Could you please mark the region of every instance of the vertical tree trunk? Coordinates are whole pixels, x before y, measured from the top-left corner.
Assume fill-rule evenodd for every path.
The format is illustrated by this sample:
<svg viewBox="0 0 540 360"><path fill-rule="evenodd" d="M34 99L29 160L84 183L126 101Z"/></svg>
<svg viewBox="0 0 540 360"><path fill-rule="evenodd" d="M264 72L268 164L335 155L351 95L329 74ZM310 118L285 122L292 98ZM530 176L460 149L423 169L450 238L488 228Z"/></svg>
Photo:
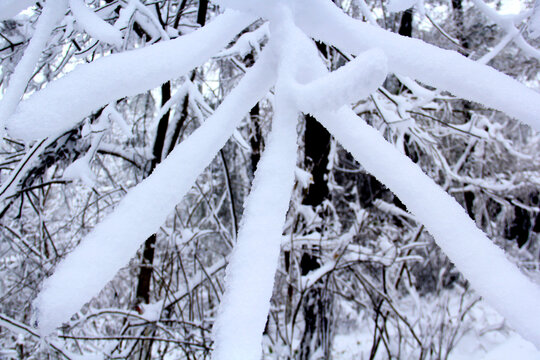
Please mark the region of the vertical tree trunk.
<svg viewBox="0 0 540 360"><path fill-rule="evenodd" d="M261 129L259 122L260 112L260 108L258 103L251 109L250 114L251 124L252 126L250 139L251 150L252 150L250 158L251 162L251 170L252 176L256 169L258 163L260 159L263 148L263 141Z"/></svg>
<svg viewBox="0 0 540 360"><path fill-rule="evenodd" d="M147 304L150 302L150 293L156 241L156 234L153 234L145 241L143 251L139 273L137 281L135 307L138 308L142 303ZM161 161L169 122L170 112L169 110L159 121L153 147L153 158L150 163L150 165L146 171L145 177L149 176L155 168ZM135 354L137 360L142 360L151 359L152 341L142 341L139 346ZM161 86L162 107L171 97L171 86L169 81ZM154 328L148 327L144 329L142 336L148 337L154 332Z"/></svg>
<svg viewBox="0 0 540 360"><path fill-rule="evenodd" d="M205 24L208 6L208 0L199 0L199 5L197 17L197 23L204 27Z"/></svg>
<svg viewBox="0 0 540 360"><path fill-rule="evenodd" d="M136 298L138 303L148 303L150 298L150 289L152 274L152 267L155 251L156 235L152 234L145 242L142 259L142 264L139 275L136 293ZM150 175L157 165L162 161L163 151L165 144L166 136L169 124L170 111L167 111L162 117L159 122L153 147L153 158L151 162L150 167L146 173L146 176ZM175 127L171 143L167 152L168 153L173 149L178 139L181 127L187 115L188 105L188 97L186 96L184 100L181 118ZM206 19L208 4L208 0L200 0L197 18L197 22L203 27ZM161 105L163 106L171 97L171 85L169 81L161 86ZM194 76L193 72L192 81Z"/></svg>
<svg viewBox="0 0 540 360"><path fill-rule="evenodd" d="M152 273L152 267L154 256L156 239L156 235L152 234L145 242L142 258L142 262L138 278L136 294L136 300L137 304L144 303L149 303L150 297L150 289ZM162 155L168 127L170 111L168 111L159 121L153 148L153 158L147 171L145 177L151 174L152 172L162 159ZM170 81L161 86L162 100L162 106L171 98L171 90Z"/></svg>
<svg viewBox="0 0 540 360"><path fill-rule="evenodd" d="M403 12L402 16L401 17L400 25L398 33L403 36L410 37L412 37L413 23L413 12L412 8Z"/></svg>
<svg viewBox="0 0 540 360"><path fill-rule="evenodd" d="M329 359L331 343L330 327L331 323L332 303L332 295L328 293L323 280L320 280L305 293L303 300L303 314L305 325L299 351L299 360L309 360L317 349L322 348L325 359ZM329 190L326 178L329 152L330 148L330 135L324 127L312 116L306 114L305 141L305 167L311 170L313 182L309 187L302 204L316 207L322 204L324 200L329 198ZM320 249L312 247L303 253L300 262L301 275L305 275L321 266L319 255Z"/></svg>

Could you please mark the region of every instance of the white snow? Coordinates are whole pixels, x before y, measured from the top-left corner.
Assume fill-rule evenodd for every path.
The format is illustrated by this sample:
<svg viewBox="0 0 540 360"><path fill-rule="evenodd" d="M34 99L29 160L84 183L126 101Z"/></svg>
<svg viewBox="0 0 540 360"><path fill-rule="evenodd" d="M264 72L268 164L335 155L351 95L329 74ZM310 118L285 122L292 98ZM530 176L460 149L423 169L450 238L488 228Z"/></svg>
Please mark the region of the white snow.
<svg viewBox="0 0 540 360"><path fill-rule="evenodd" d="M217 56L227 56L239 54L242 57L244 57L254 49L258 52L260 51L261 42L262 42L264 38L269 36L269 30L268 23L264 23L253 31L241 35L234 45L220 52Z"/></svg>
<svg viewBox="0 0 540 360"><path fill-rule="evenodd" d="M295 170L295 178L300 186L302 187L300 188L306 189L308 188L310 184L312 184L314 180L312 174L307 171L297 167Z"/></svg>
<svg viewBox="0 0 540 360"><path fill-rule="evenodd" d="M119 47L122 45L122 33L117 29L103 20L93 11L86 6L82 0L69 0L69 5L76 21L87 33L95 39L103 42L109 44Z"/></svg>
<svg viewBox="0 0 540 360"><path fill-rule="evenodd" d="M373 175L395 193L420 222L426 226L444 252L481 295L508 320L510 324L526 338L540 347L540 288L529 280L512 264L506 259L504 252L493 244L476 226L457 202L446 193L427 176L409 159L384 140L378 132L366 124L349 109L343 108L334 113L322 112L315 115L343 146Z"/></svg>
<svg viewBox="0 0 540 360"><path fill-rule="evenodd" d="M317 79L305 85L299 85L295 87L296 100L300 107L306 112L313 113L325 109L329 110L331 109L336 110L345 104L349 104L365 98L375 91L384 81L387 75L386 57L382 51L378 49L372 49L361 54L345 65L323 77Z"/></svg>
<svg viewBox="0 0 540 360"><path fill-rule="evenodd" d="M505 342L499 345L490 351L483 357L480 359L485 360L502 360L509 359L532 360L540 360L540 354L531 343L525 341L517 335L513 335ZM458 360L453 358L450 360Z"/></svg>
<svg viewBox="0 0 540 360"><path fill-rule="evenodd" d="M540 130L540 94L487 66L471 61L455 52L440 49L415 39L404 38L346 16L330 0L305 0L269 2L262 1L222 0L218 2L270 19L271 46L262 52L261 57L211 117L173 151L148 178L128 193L114 212L93 230L44 283L44 287L35 302L41 335L47 335L100 291L129 260L148 236L155 232L230 136L241 119L268 91L277 77L273 129L257 172L227 273L226 290L214 328L215 349L213 359L223 360L260 358L262 334L268 312L284 223L295 176L297 111L311 112L364 167L398 196L418 221L425 225L437 243L478 292L523 336L540 348L540 289L507 260L504 253L483 234L456 201L406 157L345 105L369 95L383 82L387 69L465 98L505 112ZM11 135L28 141L46 137L68 130L93 110L124 96L140 93L184 74L213 55L251 21L252 17L229 11L202 29L173 41L164 42L142 49L107 57L77 69L21 103L7 125ZM300 27L309 35L357 56L351 63L329 75L312 41L294 25L289 10ZM303 278L303 285L308 285L334 265L329 262L319 270ZM82 161L66 171L80 177L85 169ZM229 53L243 52L256 36L246 35L244 44ZM493 356L505 356L510 350L504 346ZM275 73L274 57L279 58L279 74ZM387 243L388 256L395 250ZM157 304L149 314L157 316ZM102 25L88 26L96 30ZM179 56L189 52L193 56Z"/></svg>
<svg viewBox="0 0 540 360"><path fill-rule="evenodd" d="M169 80L180 77L193 68L201 64L225 46L239 32L251 22L252 18L234 11L228 11L199 30L171 41L166 41L144 48L108 56L88 64L79 65L76 69L62 78L52 82L44 89L34 94L27 100L20 103L18 109L8 121L7 126L9 134L13 137L29 141L59 134L72 128L86 116L100 107L125 96L135 95L156 87Z"/></svg>
<svg viewBox="0 0 540 360"><path fill-rule="evenodd" d="M37 22L34 34L29 43L22 58L17 65L14 72L10 78L9 85L0 103L0 137L3 137L5 131L4 129L6 120L13 114L26 89L28 82L32 76L37 63L53 29L59 21L63 18L67 5L67 0L58 0L56 1L47 1L44 9ZM22 7L21 10L25 7L34 2L22 1L16 6L14 1L8 1L0 5L0 21L3 13L2 5L11 9Z"/></svg>
<svg viewBox="0 0 540 360"><path fill-rule="evenodd" d="M295 21L307 34L328 44L334 45L346 53L359 54L368 49L381 48L387 56L389 71L418 80L426 84L449 92L461 98L477 102L505 113L522 121L535 129L540 131L540 94L526 87L515 80L491 68L468 59L454 51L441 49L417 39L403 37L347 16L329 0L296 0Z"/></svg>
<svg viewBox="0 0 540 360"><path fill-rule="evenodd" d="M178 145L175 149L155 170L148 178L131 190L120 203L113 213L98 225L63 262L58 265L53 275L45 281L43 287L34 304L36 310L40 333L44 335L48 334L77 311L103 288L114 276L119 269L127 264L147 237L156 231L191 187L198 175L211 161L233 132L235 127L256 102L266 95L274 81L275 77L268 55L263 51L259 60L249 71L211 117L206 120L190 137Z"/></svg>
<svg viewBox="0 0 540 360"><path fill-rule="evenodd" d="M63 174L63 178L67 180L80 180L87 186L92 188L95 184L96 180L96 176L92 171L90 167L89 159L87 157L83 157L76 160L65 169Z"/></svg>
<svg viewBox="0 0 540 360"><path fill-rule="evenodd" d="M296 125L298 113L288 94L281 92L278 82L276 89L276 96L273 123L267 146L258 166L250 195L246 202L242 226L239 231L238 238L227 269L226 290L220 305L220 310L214 326L214 350L212 358L216 360L257 359L261 357L262 336L268 313L273 288L275 271L278 263L283 227L293 187L296 164Z"/></svg>
<svg viewBox="0 0 540 360"><path fill-rule="evenodd" d="M104 110L103 109L102 116L107 116L109 120L115 123L121 130L126 136L130 137L134 136L132 130L122 115L115 108L113 104L109 104Z"/></svg>
<svg viewBox="0 0 540 360"><path fill-rule="evenodd" d="M18 14L22 11L35 4L37 0L2 0L0 3L0 21L6 20L12 18ZM55 1L50 1L53 2Z"/></svg>
<svg viewBox="0 0 540 360"><path fill-rule="evenodd" d="M395 13L398 12L404 11L408 9L413 7L417 2L417 0L390 0L387 6L388 11Z"/></svg>
<svg viewBox="0 0 540 360"><path fill-rule="evenodd" d="M460 326L461 335L456 338L456 342L448 355L448 360L540 360L540 350L535 349L534 345L523 339L516 333L508 330L504 323L504 319L498 314L484 301L480 299L465 316ZM350 313L356 320L350 325L339 330L333 340L332 358L336 360L355 360L369 357L373 343L372 320L365 315L347 307L343 303L341 313ZM434 299L413 299L412 295L410 299L401 299L400 311L412 322L416 323L415 330L420 332L428 330L430 326L436 331L437 325L437 314L441 305ZM459 295L452 292L444 292L439 295L439 299L448 297L447 321L452 324L459 315L459 305L462 300ZM403 351L400 358L418 358L419 352L414 351L418 344L413 344L411 351ZM376 360L387 359L388 355L383 349L379 349L375 357ZM431 321L435 321L423 329L417 325L421 322L428 325ZM435 336L445 337L444 329ZM390 337L395 336L391 332ZM419 319L420 315L424 319ZM395 334L397 338L400 334Z"/></svg>
<svg viewBox="0 0 540 360"><path fill-rule="evenodd" d="M397 151L395 147L386 141L378 131L369 126L350 109L343 107L336 111L320 109L313 114L356 159L367 170L396 194L409 210L428 230L445 253L474 287L493 307L499 311L520 334L540 347L540 287L532 282L517 269L505 256L503 251L492 243L468 216L460 205L425 174L406 156ZM304 76L315 78L325 76L326 69L314 46L302 45L302 38L296 37L295 43L301 54L305 56L296 66L302 66ZM328 93L335 91L334 87L328 87Z"/></svg>

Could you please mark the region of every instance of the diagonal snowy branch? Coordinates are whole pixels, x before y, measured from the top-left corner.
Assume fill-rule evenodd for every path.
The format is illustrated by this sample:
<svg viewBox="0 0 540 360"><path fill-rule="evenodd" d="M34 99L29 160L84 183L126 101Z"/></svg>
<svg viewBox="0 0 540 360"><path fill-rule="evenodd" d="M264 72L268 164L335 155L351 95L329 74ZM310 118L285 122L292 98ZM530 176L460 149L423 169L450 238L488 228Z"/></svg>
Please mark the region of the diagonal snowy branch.
<svg viewBox="0 0 540 360"><path fill-rule="evenodd" d="M114 212L98 225L64 261L60 263L52 276L45 281L42 291L35 302L39 326L41 334L49 334L100 291L114 276L119 269L126 265L146 238L156 231L191 187L198 175L211 161L230 136L242 118L269 90L275 80L275 70L268 53L263 51L260 58L210 118L187 139L178 145L175 149L155 170L149 177L130 191L120 203Z"/></svg>
<svg viewBox="0 0 540 360"><path fill-rule="evenodd" d="M34 70L43 50L46 45L50 35L57 23L63 18L67 5L67 0L48 0L45 5L44 9L38 20L34 34L27 47L21 60L17 65L14 72L11 76L8 88L0 103L0 137L3 137L5 122L15 111L33 74ZM26 2L24 6L29 6Z"/></svg>
<svg viewBox="0 0 540 360"><path fill-rule="evenodd" d="M490 241L465 212L462 207L408 158L399 152L383 138L381 134L361 120L350 108L343 107L336 112L320 108L313 114L363 166L380 181L393 191L434 237L436 242L464 276L471 282L473 286L494 308L498 310L519 333L540 348L540 288L519 271L505 256L504 252ZM307 62L319 63L319 69L324 69L324 65L314 49ZM312 77L324 77L324 71L312 71ZM317 69L313 65L306 68Z"/></svg>
<svg viewBox="0 0 540 360"><path fill-rule="evenodd" d="M300 84L295 87L295 100L304 112L312 114L317 111L316 109L336 110L344 105L352 103L367 97L381 86L387 75L387 61L386 57L382 51L378 49L372 49L361 54L353 60L340 68L322 77L303 85Z"/></svg>
<svg viewBox="0 0 540 360"><path fill-rule="evenodd" d="M304 104L312 110L327 107L334 109L368 95L380 85L386 76L385 60L383 52L372 50L339 70L317 80L304 84L298 82L305 79L306 70L298 66L302 63L302 53L310 51L312 43L292 22L290 12L284 10L271 24L272 44L277 47L280 58L278 82L276 86L276 103L273 127L268 146L259 164L251 193L247 201L242 228L239 232L238 242L233 252L227 274L227 287L214 328L215 349L213 360L233 360L238 359L257 360L261 353L262 335L268 314L285 218L293 188L296 158L296 123L299 105ZM302 45L302 41L310 43L307 47Z"/></svg>
<svg viewBox="0 0 540 360"><path fill-rule="evenodd" d="M252 17L232 11L227 11L209 24L199 30L171 41L166 41L144 48L104 57L90 64L79 65L76 69L62 78L52 82L44 89L34 94L27 100L22 102L13 116L8 120L7 127L11 136L29 141L55 135L72 128L92 111L124 96L135 95L156 87L171 79L180 77L205 61L224 47L232 38L252 21Z"/></svg>
<svg viewBox="0 0 540 360"><path fill-rule="evenodd" d="M472 61L454 51L440 49L417 39L403 37L351 18L345 14L329 0L295 0L295 19L299 27L312 37L333 45L349 53L358 54L370 48L381 48L388 58L389 71L413 78L431 86L448 91L461 98L473 101L504 112L540 131L540 94L530 89L508 76L501 73L490 67Z"/></svg>
<svg viewBox="0 0 540 360"><path fill-rule="evenodd" d="M103 20L92 10L87 7L82 0L69 0L69 4L72 12L78 24L91 36L95 39L118 47L122 45L122 35L121 31Z"/></svg>
<svg viewBox="0 0 540 360"><path fill-rule="evenodd" d="M520 16L502 15L490 7L482 0L471 0L481 12L487 17L498 25L507 33L519 48L529 56L540 60L540 50L533 47L528 43L525 40L516 26L514 21L518 20Z"/></svg>
<svg viewBox="0 0 540 360"><path fill-rule="evenodd" d="M504 252L491 242L476 226L460 205L417 167L409 158L400 153L375 130L366 124L350 109L343 108L336 112L318 112L316 117L356 159L373 175L399 197L411 213L415 215L434 237L436 242L464 276L470 281L474 289L488 301L520 334L540 347L540 288L524 276L505 256Z"/></svg>

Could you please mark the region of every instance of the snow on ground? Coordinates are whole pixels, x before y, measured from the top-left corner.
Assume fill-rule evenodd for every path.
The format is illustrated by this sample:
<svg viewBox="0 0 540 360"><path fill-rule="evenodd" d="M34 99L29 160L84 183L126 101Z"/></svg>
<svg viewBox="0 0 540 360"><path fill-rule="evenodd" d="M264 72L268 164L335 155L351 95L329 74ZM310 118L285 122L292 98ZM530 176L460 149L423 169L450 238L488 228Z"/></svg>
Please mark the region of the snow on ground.
<svg viewBox="0 0 540 360"><path fill-rule="evenodd" d="M508 329L504 324L504 318L484 301L479 301L473 308L466 320L468 325L472 324L472 328L465 332L464 336L458 341L448 356L448 360L509 360L513 359L526 360L540 360L540 351L531 343L525 340L516 333ZM355 324L354 328L343 331L337 335L334 340L332 356L336 360L356 360L369 359L373 337L373 323L364 319ZM376 359L386 359L387 355L384 348L380 348L377 353ZM403 359L418 357L402 356ZM459 301L457 298L452 300Z"/></svg>

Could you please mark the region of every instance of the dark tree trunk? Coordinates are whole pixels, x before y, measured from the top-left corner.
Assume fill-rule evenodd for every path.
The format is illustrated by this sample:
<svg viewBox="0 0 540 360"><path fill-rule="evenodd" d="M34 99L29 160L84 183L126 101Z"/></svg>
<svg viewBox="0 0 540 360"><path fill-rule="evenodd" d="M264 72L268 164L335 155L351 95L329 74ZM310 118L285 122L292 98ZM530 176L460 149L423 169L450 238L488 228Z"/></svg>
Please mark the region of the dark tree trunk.
<svg viewBox="0 0 540 360"><path fill-rule="evenodd" d="M264 146L264 140L262 134L262 130L260 124L260 106L258 102L250 111L250 123L251 125L249 138L251 149L250 162L251 160L251 175L254 174L261 156ZM250 67L254 65L255 61L253 52L249 52L245 57L243 61L246 66Z"/></svg>
<svg viewBox="0 0 540 360"><path fill-rule="evenodd" d="M155 248L157 238L156 234L152 234L145 242L144 245L139 273L137 281L135 308L140 309L139 305L143 303L147 305L150 301L150 294L153 271ZM153 157L146 172L145 177L149 176L162 159L164 146L169 123L170 111L166 112L159 121L153 147ZM136 351L134 359L141 360L151 359L153 340L148 340L140 343ZM170 82L166 82L161 87L162 107L171 97L171 86ZM152 325L144 329L143 335L150 338L155 330Z"/></svg>
<svg viewBox="0 0 540 360"><path fill-rule="evenodd" d="M205 25L206 17L208 6L208 0L199 0L199 5L197 17L197 23L203 26Z"/></svg>
<svg viewBox="0 0 540 360"><path fill-rule="evenodd" d="M305 137L305 155L304 164L311 172L313 178L313 182L309 187L302 203L306 205L316 206L320 205L329 196L329 192L326 180L329 150L330 150L330 134L316 119L309 115L306 116Z"/></svg>
<svg viewBox="0 0 540 360"><path fill-rule="evenodd" d="M319 280L304 294L303 303L303 314L305 325L299 352L299 360L309 360L315 350L322 347L325 356L328 360L331 344L331 339L329 335L330 328L332 299L326 288L323 280ZM316 207L322 204L324 200L329 198L329 189L327 183L327 168L331 137L327 130L312 116L306 114L305 139L305 155L304 166L311 171L313 182L309 187L302 204ZM300 260L300 270L302 275L306 275L310 272L321 267L318 248L305 249ZM319 231L323 231L322 227Z"/></svg>
<svg viewBox="0 0 540 360"><path fill-rule="evenodd" d="M189 94L185 94L182 104L182 108L180 117L176 123L173 132L169 146L167 150L167 155L170 154L178 142L180 137L180 133L184 126L186 122L188 117L189 103ZM190 77L190 81L194 81L196 73L197 72L193 71Z"/></svg>
<svg viewBox="0 0 540 360"><path fill-rule="evenodd" d="M331 316L331 309L332 299L326 291L324 281L321 279L316 283L303 295L303 313L305 325L299 351L299 359L304 360L310 359L314 351L322 347L326 360L330 356L331 339L329 335ZM325 199L329 199L329 189L327 183L328 172L327 168L331 136L325 128L312 116L305 115L304 153L304 165L311 173L313 181L308 188L302 204L316 207L322 205ZM305 250L301 256L300 269L302 275L306 275L310 272L320 268L320 249L314 247ZM324 57L328 58L328 48L322 43L317 43L317 47ZM324 229L318 229L321 233Z"/></svg>
<svg viewBox="0 0 540 360"><path fill-rule="evenodd" d="M411 9L407 9L409 10L404 11L401 17L401 20L399 29L398 33L403 36L410 37L412 37L413 23L413 10Z"/></svg>
<svg viewBox="0 0 540 360"><path fill-rule="evenodd" d="M142 262L138 279L136 294L136 303L138 304L142 302L149 303L150 297L150 291L156 240L156 235L152 234L145 242L142 258ZM169 124L170 112L169 110L159 121L153 148L153 158L146 174L146 176L150 175L155 168L162 160L166 137ZM187 115L188 105L187 95L184 99L183 109L180 120L176 125L172 138L172 140L167 152L171 152L178 139L181 127ZM208 0L200 0L197 17L197 21L202 27L205 24L208 6ZM162 106L171 98L171 85L169 81L161 86ZM181 10L185 6L185 2L182 2ZM180 19L181 11L180 9L177 18Z"/></svg>
<svg viewBox="0 0 540 360"><path fill-rule="evenodd" d="M260 108L258 103L251 109L250 114L251 124L252 126L250 140L251 150L252 150L250 158L251 162L251 173L254 174L258 163L260 159L263 148L263 141L261 129L259 122L260 112Z"/></svg>
<svg viewBox="0 0 540 360"><path fill-rule="evenodd" d="M149 303L150 297L150 288L153 269L153 264L156 240L156 236L154 233L145 241L141 266L138 278L136 293L136 305L143 303ZM170 112L168 111L159 121L153 148L153 158L147 171L145 176L149 176L162 159L162 155L168 127ZM170 81L161 86L162 98L162 106L171 98L171 90Z"/></svg>
<svg viewBox="0 0 540 360"><path fill-rule="evenodd" d="M528 241L529 237L532 227L531 217L528 211L520 207L514 207L514 218L512 222L509 226L507 230L507 235L508 239L515 240L520 248Z"/></svg>

